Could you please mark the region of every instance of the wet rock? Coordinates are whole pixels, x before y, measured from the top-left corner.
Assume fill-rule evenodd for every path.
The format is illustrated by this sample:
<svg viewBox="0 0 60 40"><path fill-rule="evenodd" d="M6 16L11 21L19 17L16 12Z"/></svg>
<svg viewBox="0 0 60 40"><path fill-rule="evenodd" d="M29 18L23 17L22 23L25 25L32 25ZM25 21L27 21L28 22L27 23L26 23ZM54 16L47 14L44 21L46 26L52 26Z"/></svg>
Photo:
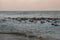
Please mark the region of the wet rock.
<svg viewBox="0 0 60 40"><path fill-rule="evenodd" d="M42 19L40 23L45 23L44 19L43 21Z"/></svg>
<svg viewBox="0 0 60 40"><path fill-rule="evenodd" d="M27 37L26 33L22 32L0 32L0 34L10 34L18 36L22 36Z"/></svg>
<svg viewBox="0 0 60 40"><path fill-rule="evenodd" d="M42 40L47 40L47 39L40 36L39 39Z"/></svg>
<svg viewBox="0 0 60 40"><path fill-rule="evenodd" d="M28 38L37 38L37 36L33 35L29 35Z"/></svg>
<svg viewBox="0 0 60 40"><path fill-rule="evenodd" d="M12 33L20 36L24 36L27 37L26 33L22 32L20 33L16 32L18 33Z"/></svg>
<svg viewBox="0 0 60 40"><path fill-rule="evenodd" d="M11 17L8 17L8 19L11 19Z"/></svg>
<svg viewBox="0 0 60 40"><path fill-rule="evenodd" d="M12 18L12 20L15 20L17 18Z"/></svg>
<svg viewBox="0 0 60 40"><path fill-rule="evenodd" d="M53 25L56 26L60 26L57 24Z"/></svg>
<svg viewBox="0 0 60 40"><path fill-rule="evenodd" d="M21 20L26 21L24 20L28 20L28 18L21 18Z"/></svg>
<svg viewBox="0 0 60 40"><path fill-rule="evenodd" d="M53 21L58 20L58 18L52 18Z"/></svg>
<svg viewBox="0 0 60 40"><path fill-rule="evenodd" d="M2 21L7 21L4 19L2 19Z"/></svg>
<svg viewBox="0 0 60 40"><path fill-rule="evenodd" d="M33 17L35 18L31 18L32 20L36 20L38 18Z"/></svg>
<svg viewBox="0 0 60 40"><path fill-rule="evenodd" d="M46 22L52 22L52 20L46 20Z"/></svg>
<svg viewBox="0 0 60 40"><path fill-rule="evenodd" d="M29 20L29 22L35 22L33 20Z"/></svg>
<svg viewBox="0 0 60 40"><path fill-rule="evenodd" d="M50 25L59 26L58 24L54 23L53 23Z"/></svg>
<svg viewBox="0 0 60 40"><path fill-rule="evenodd" d="M0 22L6 22L8 20L4 19L0 19Z"/></svg>
<svg viewBox="0 0 60 40"><path fill-rule="evenodd" d="M59 23L59 21L57 20L55 20L54 23Z"/></svg>
<svg viewBox="0 0 60 40"><path fill-rule="evenodd" d="M46 20L46 18L42 17L41 16L41 20Z"/></svg>
<svg viewBox="0 0 60 40"><path fill-rule="evenodd" d="M21 22L22 20L20 18L16 18L16 20Z"/></svg>
<svg viewBox="0 0 60 40"><path fill-rule="evenodd" d="M48 18L48 20L54 20L52 21L57 20L58 20L58 18Z"/></svg>

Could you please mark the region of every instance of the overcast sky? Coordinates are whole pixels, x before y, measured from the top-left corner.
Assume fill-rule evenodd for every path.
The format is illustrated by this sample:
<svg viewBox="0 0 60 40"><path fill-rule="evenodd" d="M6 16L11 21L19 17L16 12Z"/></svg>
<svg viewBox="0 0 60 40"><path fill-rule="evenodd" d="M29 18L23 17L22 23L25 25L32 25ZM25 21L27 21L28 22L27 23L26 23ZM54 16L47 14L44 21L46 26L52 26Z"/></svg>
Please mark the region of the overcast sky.
<svg viewBox="0 0 60 40"><path fill-rule="evenodd" d="M7 11L6 10L10 11L15 10L13 11L18 10L60 10L60 0L0 0L0 11L5 11L3 10Z"/></svg>

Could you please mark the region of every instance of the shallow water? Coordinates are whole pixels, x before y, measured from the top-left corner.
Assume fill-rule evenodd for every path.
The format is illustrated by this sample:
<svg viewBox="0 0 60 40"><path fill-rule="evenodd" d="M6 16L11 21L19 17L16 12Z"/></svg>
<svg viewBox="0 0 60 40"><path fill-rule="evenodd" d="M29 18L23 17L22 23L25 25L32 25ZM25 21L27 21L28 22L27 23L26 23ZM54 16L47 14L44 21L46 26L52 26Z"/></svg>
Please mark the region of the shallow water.
<svg viewBox="0 0 60 40"><path fill-rule="evenodd" d="M51 23L46 22L46 23L41 24L39 21L36 23L32 22L34 23L32 23L28 21L26 21L26 24L24 21L20 22L15 20L10 19L6 21L4 21L4 22L0 20L0 32L15 32L28 31L32 31L34 35L36 35L41 36L39 35L44 36L49 36L53 38L60 39L60 26L53 26L52 27ZM50 17L55 18L53 17L58 18L60 18L60 12L0 12L1 15L0 16L1 18L10 17L30 17L28 18L37 17ZM60 23L58 23L59 25L60 25ZM59 19L59 21L60 21L60 20Z"/></svg>

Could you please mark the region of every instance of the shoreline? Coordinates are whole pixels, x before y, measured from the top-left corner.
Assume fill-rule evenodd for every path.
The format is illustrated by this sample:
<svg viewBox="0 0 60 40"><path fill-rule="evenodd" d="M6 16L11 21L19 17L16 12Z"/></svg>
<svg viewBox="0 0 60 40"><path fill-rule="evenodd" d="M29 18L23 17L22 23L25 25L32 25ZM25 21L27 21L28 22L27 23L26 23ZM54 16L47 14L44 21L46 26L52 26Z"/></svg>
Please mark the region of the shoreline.
<svg viewBox="0 0 60 40"><path fill-rule="evenodd" d="M42 21L41 23L44 23L45 21L47 21L47 20L52 20L52 22L58 20L59 23L60 18L20 18L20 17L17 17L17 18L10 18L9 16L8 18L5 18L1 20L3 21L3 23L9 20L15 20L21 23L20 21L26 21L27 20L32 23L32 22L35 22L35 21ZM17 36L20 36L21 37L21 36L24 36L26 38L27 36L28 35L29 39L31 38L33 40L32 38L34 38L35 40L36 36L35 35L30 35L27 32L24 33L24 32L21 32L19 33L19 32L7 32L7 33L6 32L5 33L4 32L0 32L0 34L15 35L16 36L17 37ZM41 40L44 40L45 39L44 36L42 38ZM46 40L50 40L50 38L46 38ZM54 39L53 38L51 40L57 40L57 39ZM40 39L36 39L36 40L40 40ZM56 27L59 27L60 25ZM15 27L15 26L12 26L12 27ZM54 26L55 24L53 24ZM30 21L33 20L33 21ZM10 21L13 22L13 21ZM50 24L50 25L52 25ZM16 36L16 35L18 35ZM42 20L43 20L43 21ZM44 21L44 22L43 21ZM8 22L9 23L9 22ZM8 25L8 24L7 24ZM24 24L23 24L24 25ZM9 26L8 26L9 27ZM10 30L10 29L9 29ZM6 30L5 31L6 31ZM47 34L48 35L48 34Z"/></svg>
<svg viewBox="0 0 60 40"><path fill-rule="evenodd" d="M45 36L41 36L38 38L32 35L27 37L19 35L9 34L0 34L0 40L7 40L11 39L12 40L60 40L60 39L53 38L48 36L46 37L47 36L43 37Z"/></svg>

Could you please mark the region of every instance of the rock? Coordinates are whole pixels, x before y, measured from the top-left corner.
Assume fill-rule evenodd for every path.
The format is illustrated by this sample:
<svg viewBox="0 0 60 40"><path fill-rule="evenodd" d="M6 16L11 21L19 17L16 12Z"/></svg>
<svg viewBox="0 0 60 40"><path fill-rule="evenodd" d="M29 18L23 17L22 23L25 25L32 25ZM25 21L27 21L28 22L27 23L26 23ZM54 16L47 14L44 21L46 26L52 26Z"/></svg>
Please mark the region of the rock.
<svg viewBox="0 0 60 40"><path fill-rule="evenodd" d="M21 18L21 20L25 21L29 19L27 18Z"/></svg>
<svg viewBox="0 0 60 40"><path fill-rule="evenodd" d="M46 20L46 18L42 17L41 16L41 20Z"/></svg>
<svg viewBox="0 0 60 40"><path fill-rule="evenodd" d="M57 24L55 24L55 26L60 26Z"/></svg>
<svg viewBox="0 0 60 40"><path fill-rule="evenodd" d="M46 22L52 22L52 20L46 20Z"/></svg>
<svg viewBox="0 0 60 40"><path fill-rule="evenodd" d="M50 25L59 26L58 24L54 23L53 23Z"/></svg>
<svg viewBox="0 0 60 40"><path fill-rule="evenodd" d="M47 39L40 36L39 39L42 40L47 40Z"/></svg>
<svg viewBox="0 0 60 40"><path fill-rule="evenodd" d="M12 34L18 36L22 36L27 37L26 33L22 32L0 32L0 34Z"/></svg>
<svg viewBox="0 0 60 40"><path fill-rule="evenodd" d="M55 25L53 22L51 25Z"/></svg>
<svg viewBox="0 0 60 40"><path fill-rule="evenodd" d="M29 22L35 22L33 20L29 20Z"/></svg>
<svg viewBox="0 0 60 40"><path fill-rule="evenodd" d="M21 22L22 20L20 18L16 18L16 20Z"/></svg>
<svg viewBox="0 0 60 40"><path fill-rule="evenodd" d="M6 22L8 20L4 19L0 19L0 22Z"/></svg>
<svg viewBox="0 0 60 40"><path fill-rule="evenodd" d="M37 38L37 36L33 35L29 35L28 38Z"/></svg>
<svg viewBox="0 0 60 40"><path fill-rule="evenodd" d="M59 21L57 20L55 20L54 23L59 23Z"/></svg>
<svg viewBox="0 0 60 40"><path fill-rule="evenodd" d="M11 19L11 17L8 17L8 19Z"/></svg>
<svg viewBox="0 0 60 40"><path fill-rule="evenodd" d="M12 18L12 20L15 20L17 18Z"/></svg>
<svg viewBox="0 0 60 40"><path fill-rule="evenodd" d="M41 20L41 23L45 23L45 21L43 20Z"/></svg>

